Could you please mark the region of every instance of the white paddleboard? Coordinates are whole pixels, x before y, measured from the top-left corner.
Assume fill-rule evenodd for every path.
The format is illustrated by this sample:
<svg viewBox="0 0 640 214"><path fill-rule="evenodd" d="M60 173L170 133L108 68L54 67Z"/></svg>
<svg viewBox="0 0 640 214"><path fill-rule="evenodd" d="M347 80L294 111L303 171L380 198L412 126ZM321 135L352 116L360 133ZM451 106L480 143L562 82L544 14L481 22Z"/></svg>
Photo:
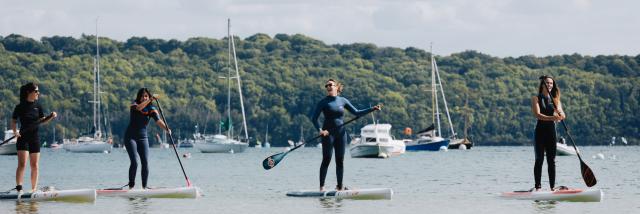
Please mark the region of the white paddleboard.
<svg viewBox="0 0 640 214"><path fill-rule="evenodd" d="M501 197L512 199L528 200L549 201L560 201L583 202L599 202L603 199L603 194L602 190L598 189L570 189L565 190L547 191L520 191L508 192L502 193Z"/></svg>
<svg viewBox="0 0 640 214"><path fill-rule="evenodd" d="M96 199L96 190L92 189L77 189L75 190L58 190L42 191L38 191L31 193L24 193L20 194L16 192L4 193L0 194L0 199L7 200L32 201L53 201L76 202L94 202Z"/></svg>
<svg viewBox="0 0 640 214"><path fill-rule="evenodd" d="M196 198L200 196L199 188L192 186L190 187L164 188L144 189L101 189L97 190L98 197L99 196L126 197L131 198Z"/></svg>
<svg viewBox="0 0 640 214"><path fill-rule="evenodd" d="M327 191L309 190L304 190L287 192L286 196L295 197L309 197L332 198L338 198L361 199L391 199L393 195L393 190L390 188L374 188L370 189L359 189L338 191L334 190Z"/></svg>

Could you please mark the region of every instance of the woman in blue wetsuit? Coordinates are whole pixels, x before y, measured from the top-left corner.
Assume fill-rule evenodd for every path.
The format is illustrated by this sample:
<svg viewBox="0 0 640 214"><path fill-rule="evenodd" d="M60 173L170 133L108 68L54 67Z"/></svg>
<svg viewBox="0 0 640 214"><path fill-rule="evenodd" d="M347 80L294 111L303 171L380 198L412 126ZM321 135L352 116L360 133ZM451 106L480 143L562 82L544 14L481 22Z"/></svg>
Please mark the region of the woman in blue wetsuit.
<svg viewBox="0 0 640 214"><path fill-rule="evenodd" d="M565 119L565 115L560 100L560 90L551 76L540 76L540 82L537 96L532 96L532 111L537 120L537 123L535 129L535 144L534 149L535 153L534 176L535 183L534 190L538 192L541 188L541 177L543 161L546 153L550 190L553 191L555 184L555 167L556 145L557 140L556 137L555 122Z"/></svg>
<svg viewBox="0 0 640 214"><path fill-rule="evenodd" d="M138 92L135 100L130 107L130 121L125 134L124 144L130 159L129 176L129 181L128 185L131 190L135 185L135 180L137 168L136 151L140 159L141 165L142 189L147 188L147 181L149 172L148 165L148 159L149 145L146 127L150 119L153 118L158 126L167 131L170 132L165 123L161 119L160 121L159 113L156 107L152 105L152 101L157 98L152 97L151 94L147 88L141 88Z"/></svg>
<svg viewBox="0 0 640 214"><path fill-rule="evenodd" d="M337 182L336 190L343 190L343 165L346 143L347 145L347 135L345 129L341 126L343 122L345 108L354 115L361 116L370 112L381 109L379 105L363 110L356 109L346 98L338 96L343 87L340 83L330 78L326 83L325 87L327 91L327 96L318 103L312 115L312 121L316 129L318 129L322 138L322 142L323 158L320 169L320 191L324 191L325 180L329 164L330 164L332 153L335 149L335 155ZM318 119L321 112L324 116L324 121L321 129Z"/></svg>

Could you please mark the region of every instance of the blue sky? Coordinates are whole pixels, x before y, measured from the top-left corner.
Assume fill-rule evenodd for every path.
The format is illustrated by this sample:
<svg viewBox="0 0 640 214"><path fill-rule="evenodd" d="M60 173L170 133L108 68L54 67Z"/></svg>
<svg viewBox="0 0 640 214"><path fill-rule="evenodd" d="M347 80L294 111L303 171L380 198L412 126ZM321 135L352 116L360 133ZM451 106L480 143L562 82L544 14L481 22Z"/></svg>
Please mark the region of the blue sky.
<svg viewBox="0 0 640 214"><path fill-rule="evenodd" d="M328 44L362 42L373 43L379 46L429 48L429 43L434 42L434 52L439 55L445 55L466 50L475 50L495 56L517 56L533 54L539 56L579 53L585 55L638 55L640 47L640 14L636 11L640 6L640 1L626 0L534 0L437 0L429 1L407 0L346 0L340 1L286 0L123 0L60 0L56 1L34 0L0 0L0 36L16 33L35 38L57 35L78 37L83 34L95 34L95 17L99 17L99 35L122 41L134 36L143 36L154 38L186 40L191 37L204 37L221 38L226 36L226 19L231 17L233 33L244 38L260 32L273 36L278 33L295 34L300 33L323 41Z"/></svg>

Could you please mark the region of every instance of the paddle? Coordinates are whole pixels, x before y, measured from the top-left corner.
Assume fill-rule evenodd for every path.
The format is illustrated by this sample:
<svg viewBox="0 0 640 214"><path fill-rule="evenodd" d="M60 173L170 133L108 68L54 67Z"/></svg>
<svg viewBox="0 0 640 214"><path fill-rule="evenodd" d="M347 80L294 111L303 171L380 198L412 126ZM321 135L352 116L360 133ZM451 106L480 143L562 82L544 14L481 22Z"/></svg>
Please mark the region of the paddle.
<svg viewBox="0 0 640 214"><path fill-rule="evenodd" d="M44 122L47 121L53 117L53 113L52 113L46 117L38 122L38 123L30 127L24 129L22 132L26 131L30 131L30 130L34 129ZM1 146L7 143L16 137L15 135L8 139L4 140L0 145Z"/></svg>
<svg viewBox="0 0 640 214"><path fill-rule="evenodd" d="M584 181L587 186L590 187L595 186L597 182L596 178L593 172L585 162L584 162L579 153L575 143L564 120L560 120L565 130L566 135L568 136L575 150L581 164L581 173ZM552 101L554 107L554 111L559 114L558 109L555 107L557 106L550 92L549 94L551 97L551 103ZM547 89L548 92L549 90L548 85L544 84Z"/></svg>
<svg viewBox="0 0 640 214"><path fill-rule="evenodd" d="M287 154L301 147L308 142L313 141L321 137L322 137L322 135L319 135L307 140L303 143L296 146L288 151L279 153L274 155L270 156L263 160L262 164L264 169L267 170L274 168L280 161L282 161ZM338 126L333 128L332 130L334 130L344 126L360 118L365 115L362 115L351 119L344 123ZM370 113L369 111L367 114Z"/></svg>
<svg viewBox="0 0 640 214"><path fill-rule="evenodd" d="M191 183L185 171L182 163L181 162L179 154L178 155L177 151L172 134L173 133L169 132L169 135L172 147L177 158L182 171L187 183L187 186L190 187L191 185ZM154 97L153 99L155 99L156 103L157 103L161 118L168 130L169 129L170 130L169 126L166 120L164 115L160 104L157 98Z"/></svg>

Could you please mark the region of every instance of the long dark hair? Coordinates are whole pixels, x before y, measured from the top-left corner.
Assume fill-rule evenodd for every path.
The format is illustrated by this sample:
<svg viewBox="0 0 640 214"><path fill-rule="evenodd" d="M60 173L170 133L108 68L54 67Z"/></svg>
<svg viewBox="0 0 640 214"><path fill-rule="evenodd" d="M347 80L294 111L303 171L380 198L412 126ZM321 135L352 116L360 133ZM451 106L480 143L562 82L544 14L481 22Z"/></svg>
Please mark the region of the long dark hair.
<svg viewBox="0 0 640 214"><path fill-rule="evenodd" d="M38 89L38 85L36 83L30 82L26 84L21 86L20 89L20 103L26 103L27 101L28 94L36 90L37 87Z"/></svg>
<svg viewBox="0 0 640 214"><path fill-rule="evenodd" d="M145 93L146 93L150 96L152 95L148 89L149 88L140 88L137 93L137 94L135 102L139 104L139 103L143 102L141 100L144 94Z"/></svg>
<svg viewBox="0 0 640 214"><path fill-rule="evenodd" d="M547 90L545 83L545 79L551 79L553 82L554 83L552 88L549 94L550 94L554 101L555 101L556 105L560 102L560 97L561 95L560 90L556 82L553 78L553 77L548 75L544 75L539 77L540 81L539 88L539 94L543 94L543 90Z"/></svg>

